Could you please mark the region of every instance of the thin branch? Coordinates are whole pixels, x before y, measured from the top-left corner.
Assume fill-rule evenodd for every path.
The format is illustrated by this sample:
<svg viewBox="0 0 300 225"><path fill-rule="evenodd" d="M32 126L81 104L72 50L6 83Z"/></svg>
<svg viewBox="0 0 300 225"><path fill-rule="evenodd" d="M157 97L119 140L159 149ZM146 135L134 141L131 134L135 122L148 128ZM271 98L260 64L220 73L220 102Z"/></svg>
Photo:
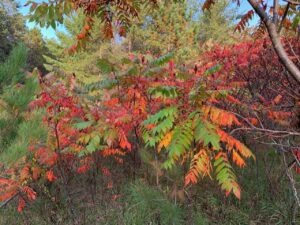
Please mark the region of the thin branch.
<svg viewBox="0 0 300 225"><path fill-rule="evenodd" d="M231 134L239 130L251 130L260 132L274 134L274 135L278 134L276 135L289 136L300 136L300 133L296 132L292 132L286 131L275 130L260 128L254 126L252 127L245 127L237 128L233 130L230 132Z"/></svg>
<svg viewBox="0 0 300 225"><path fill-rule="evenodd" d="M259 142L262 144L268 145L272 145L276 146L289 148L291 146L287 145L281 144L280 143L268 142Z"/></svg>
<svg viewBox="0 0 300 225"><path fill-rule="evenodd" d="M0 208L3 208L4 207L16 197L17 197L19 193L17 193L5 201L0 205Z"/></svg>
<svg viewBox="0 0 300 225"><path fill-rule="evenodd" d="M237 113L233 112L230 112L235 115L241 119L244 120L245 123L249 125L249 127L242 127L234 129L230 132L232 134L237 131L242 130L249 130L256 131L264 133L269 133L275 135L290 136L300 136L300 133L298 132L289 131L277 130L273 130L264 128L262 124L261 122L261 125L263 128L260 128L253 125L249 120Z"/></svg>
<svg viewBox="0 0 300 225"><path fill-rule="evenodd" d="M288 13L290 7L290 3L288 2L287 6L286 6L284 14L281 20L280 27L279 25L278 33L280 34L281 31L283 26L283 23Z"/></svg>

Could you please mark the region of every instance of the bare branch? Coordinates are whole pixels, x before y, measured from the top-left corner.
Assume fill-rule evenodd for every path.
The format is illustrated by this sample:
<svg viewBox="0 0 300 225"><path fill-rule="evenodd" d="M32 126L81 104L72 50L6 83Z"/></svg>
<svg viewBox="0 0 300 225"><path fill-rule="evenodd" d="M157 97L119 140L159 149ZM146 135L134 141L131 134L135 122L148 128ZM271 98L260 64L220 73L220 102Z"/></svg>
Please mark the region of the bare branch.
<svg viewBox="0 0 300 225"><path fill-rule="evenodd" d="M17 196L18 196L18 193L17 193L5 201L0 205L0 208L3 208L4 207L10 202Z"/></svg>
<svg viewBox="0 0 300 225"><path fill-rule="evenodd" d="M290 3L288 4L296 5L300 5L300 2L298 2L290 0L282 0L284 1Z"/></svg>
<svg viewBox="0 0 300 225"><path fill-rule="evenodd" d="M251 126L253 127L244 127L233 129L231 132L231 134L239 130L248 130L255 131L263 133L269 133L270 135L289 136L300 136L300 133L298 132L283 131L277 130L266 129L262 128L255 127Z"/></svg>
<svg viewBox="0 0 300 225"><path fill-rule="evenodd" d="M278 29L278 30L279 35L281 31L283 26L283 23L286 17L290 7L290 3L288 3L285 9L285 11L283 17L282 17L280 25Z"/></svg>

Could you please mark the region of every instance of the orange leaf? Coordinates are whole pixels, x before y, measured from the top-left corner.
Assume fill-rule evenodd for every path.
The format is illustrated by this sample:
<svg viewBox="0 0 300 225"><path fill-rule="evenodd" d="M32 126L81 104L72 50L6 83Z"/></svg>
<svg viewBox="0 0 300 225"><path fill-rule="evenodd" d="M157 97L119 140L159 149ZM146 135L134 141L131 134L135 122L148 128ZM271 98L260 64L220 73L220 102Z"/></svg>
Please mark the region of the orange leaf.
<svg viewBox="0 0 300 225"><path fill-rule="evenodd" d="M255 118L247 118L250 123L254 125L257 125L258 124L258 120Z"/></svg>
<svg viewBox="0 0 300 225"><path fill-rule="evenodd" d="M20 175L20 181L22 182L29 178L30 176L30 170L29 166L26 166L21 170Z"/></svg>
<svg viewBox="0 0 300 225"><path fill-rule="evenodd" d="M22 191L26 194L28 199L31 201L35 200L36 198L36 192L31 188L27 186L26 186L22 188Z"/></svg>
<svg viewBox="0 0 300 225"><path fill-rule="evenodd" d="M243 144L238 140L231 136L227 133L220 129L217 129L217 132L220 137L221 141L225 143L226 145L227 150L230 151L236 150L240 154L244 157L248 158L250 157L255 158L255 157L251 151Z"/></svg>
<svg viewBox="0 0 300 225"><path fill-rule="evenodd" d="M32 176L33 180L37 180L40 176L41 172L41 169L38 167L33 167L32 170Z"/></svg>
<svg viewBox="0 0 300 225"><path fill-rule="evenodd" d="M236 125L240 126L241 124L235 115L231 113L213 106L203 106L202 108L203 114L207 117L209 117L211 121L221 126L229 126Z"/></svg>
<svg viewBox="0 0 300 225"><path fill-rule="evenodd" d="M233 151L232 154L232 158L235 163L240 167L244 167L246 164L242 157L235 151Z"/></svg>
<svg viewBox="0 0 300 225"><path fill-rule="evenodd" d="M282 95L278 94L280 95L278 95L274 98L272 102L275 104L277 104L281 101L282 97Z"/></svg>
<svg viewBox="0 0 300 225"><path fill-rule="evenodd" d="M103 104L108 107L112 107L119 103L119 99L117 98L112 98L112 99L105 101Z"/></svg>
<svg viewBox="0 0 300 225"><path fill-rule="evenodd" d="M227 99L228 101L233 103L236 104L241 104L240 100L239 100L235 98L231 95L227 95Z"/></svg>
<svg viewBox="0 0 300 225"><path fill-rule="evenodd" d="M205 149L201 149L197 154L195 154L193 158L191 163L191 167L189 171L185 177L185 186L186 186L191 183L193 184L197 183L199 176L203 177L208 175L209 176L210 176L211 166L210 158Z"/></svg>
<svg viewBox="0 0 300 225"><path fill-rule="evenodd" d="M57 178L54 174L52 170L50 170L46 172L46 179L51 182L55 181Z"/></svg>
<svg viewBox="0 0 300 225"><path fill-rule="evenodd" d="M127 137L126 137L124 132L122 131L120 131L119 133L120 137L119 135L120 146L122 149L126 149L131 150L131 144L128 142Z"/></svg>
<svg viewBox="0 0 300 225"><path fill-rule="evenodd" d="M109 181L107 185L108 190L109 189L112 189L113 187L113 182L111 181Z"/></svg>
<svg viewBox="0 0 300 225"><path fill-rule="evenodd" d="M18 208L17 207L18 212L22 212L24 208L26 203L25 204L25 200L21 197L19 197Z"/></svg>

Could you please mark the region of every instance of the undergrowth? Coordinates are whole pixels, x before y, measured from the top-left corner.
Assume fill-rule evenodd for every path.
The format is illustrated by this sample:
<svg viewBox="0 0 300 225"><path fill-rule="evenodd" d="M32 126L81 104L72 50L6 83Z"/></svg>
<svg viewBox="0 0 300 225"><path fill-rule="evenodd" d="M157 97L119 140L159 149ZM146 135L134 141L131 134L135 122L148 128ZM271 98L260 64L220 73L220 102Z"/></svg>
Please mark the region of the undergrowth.
<svg viewBox="0 0 300 225"><path fill-rule="evenodd" d="M20 213L16 212L12 205L0 208L0 224L19 225L23 224L38 225L55 224L59 225L88 224L127 225L215 225L219 224L230 225L271 225L275 224L282 225L289 225L299 224L300 219L289 184L286 177L277 165L281 163L279 155L273 151L266 155L261 149L256 151L257 161L249 163L248 167L241 172L239 179L243 188L241 201L234 198L224 196L213 182L209 180L204 180L187 192L183 201L174 198L169 194L172 186L165 184L158 186L151 184L145 180L139 180L128 183L128 178L115 176L115 185L112 189L103 187L103 177L99 177L96 187L95 196L91 197L91 185L85 177L78 177L68 186L73 199L72 204L73 214L69 212L68 197L63 193L59 193L60 198L52 197L58 194L50 192L56 189L46 184L39 187L45 189L44 196ZM140 171L141 175L146 171Z"/></svg>

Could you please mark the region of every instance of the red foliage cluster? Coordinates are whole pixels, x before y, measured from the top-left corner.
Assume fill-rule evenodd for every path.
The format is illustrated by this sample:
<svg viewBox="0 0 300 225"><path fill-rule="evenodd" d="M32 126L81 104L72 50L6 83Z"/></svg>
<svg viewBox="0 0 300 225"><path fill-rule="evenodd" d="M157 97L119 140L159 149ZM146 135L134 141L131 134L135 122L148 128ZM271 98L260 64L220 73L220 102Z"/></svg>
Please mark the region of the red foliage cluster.
<svg viewBox="0 0 300 225"><path fill-rule="evenodd" d="M236 45L228 47L218 47L213 51L206 54L203 58L208 62L219 63L223 68L215 74L213 78L222 77L230 77L230 83L244 84L242 89L240 89L235 96L236 99L243 100L239 103L230 97L233 103L240 104L245 110L244 111L252 115L244 115L247 117L255 117L252 113L264 114L266 118L282 122L287 119L292 120L298 120L297 116L299 112L299 97L300 93L299 86L292 76L291 77L281 64L276 55L268 38L263 40L252 41L240 43ZM297 57L300 53L300 42L296 39L285 39L283 42L291 58L300 67L299 59ZM224 82L228 82L228 80L223 79ZM289 121L294 123L297 121ZM200 69L199 73L203 72Z"/></svg>
<svg viewBox="0 0 300 225"><path fill-rule="evenodd" d="M0 201L4 201L16 195L20 196L18 210L22 211L27 201L32 201L37 197L35 192L29 184L43 178L44 182L65 182L76 174L83 174L93 168L101 169L103 175L109 178L107 187L112 188L111 171L104 165L103 160L107 158L112 158L118 163L123 163L125 154L132 154L138 150L137 144L140 140L142 123L149 115L157 112L162 108L174 105L178 108L182 121L197 108L201 109L206 119L212 121L215 125L227 129L231 127L253 127L263 123L268 127L266 121L291 123L290 118L296 115L299 103L297 84L286 72L277 59L267 39L258 41L242 43L229 47L218 47L200 59L201 63L197 65L187 73L185 79L178 78L174 62L170 61L166 67L161 68L149 77L138 73L133 76L120 76L116 89L102 90L103 97L100 104L81 100L74 92L74 81L69 87L53 80L45 79L41 84L42 91L36 100L30 104L31 108L44 108L46 112L44 122L48 129L48 139L46 143L34 143L30 148L31 155L19 165L20 173L13 171L6 171L6 175L13 174L10 179L0 178ZM234 149L250 154L244 145L222 130L218 129L217 133L232 153L235 163L244 167L245 163ZM167 98L156 94L155 90L160 87L175 88L179 97ZM130 61L140 61L140 68L148 67L144 57L138 58L131 55ZM171 135L167 135L160 147L167 145L170 141ZM293 42L293 46L299 46L296 40L285 40L285 43ZM237 118L232 111L240 115L243 119ZM198 157L203 157L206 153L201 151ZM297 49L290 49L291 56ZM223 158L227 157L225 153L221 153ZM190 90L195 90L194 97ZM147 128L152 129L150 123Z"/></svg>
<svg viewBox="0 0 300 225"><path fill-rule="evenodd" d="M277 146L279 151L283 150L292 154L294 152L295 157L299 156L298 151L292 150L299 147L299 142L295 133L299 134L300 122L300 88L297 82L286 70L279 61L268 38L259 40L240 43L229 47L217 47L215 50L208 53L203 57L206 62L219 63L223 68L214 74L214 78L221 77L228 77L227 82L232 83L234 82L245 85L234 94L234 100L230 96L231 104L218 103L226 109L238 113L249 125L254 131L258 131L255 136L255 140L264 143L275 143L275 147ZM300 55L300 42L296 39L282 39L289 56L300 69L300 61L298 56ZM295 171L299 171L296 164Z"/></svg>

